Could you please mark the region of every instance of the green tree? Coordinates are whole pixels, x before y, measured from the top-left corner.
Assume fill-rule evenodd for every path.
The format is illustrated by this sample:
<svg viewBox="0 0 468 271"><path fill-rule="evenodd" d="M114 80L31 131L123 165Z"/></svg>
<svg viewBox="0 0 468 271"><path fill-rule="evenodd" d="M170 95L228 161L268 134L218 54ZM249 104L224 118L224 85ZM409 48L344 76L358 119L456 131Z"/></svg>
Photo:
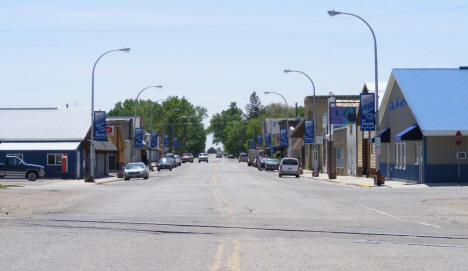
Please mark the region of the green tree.
<svg viewBox="0 0 468 271"><path fill-rule="evenodd" d="M267 117L268 118L284 118L286 113L286 108L284 104L278 103L271 103L273 104L266 105L264 110ZM288 117L292 118L296 116L296 110L294 106L289 108L288 113ZM304 107L302 106L298 106L298 116L302 117L303 119L304 115Z"/></svg>
<svg viewBox="0 0 468 271"><path fill-rule="evenodd" d="M256 118L261 114L263 113L264 109L263 105L261 103L260 99L256 93L255 91L251 93L250 98L250 102L246 107L246 115L248 120L253 119L251 118Z"/></svg>

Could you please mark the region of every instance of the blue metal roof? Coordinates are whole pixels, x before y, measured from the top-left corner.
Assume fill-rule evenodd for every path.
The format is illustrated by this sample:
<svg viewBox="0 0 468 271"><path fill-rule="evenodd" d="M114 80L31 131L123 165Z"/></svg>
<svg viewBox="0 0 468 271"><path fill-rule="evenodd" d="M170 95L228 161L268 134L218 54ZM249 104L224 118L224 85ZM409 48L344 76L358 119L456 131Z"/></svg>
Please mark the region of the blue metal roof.
<svg viewBox="0 0 468 271"><path fill-rule="evenodd" d="M412 111L416 119L423 134L427 136L444 135L455 135L455 131L460 130L464 134L468 134L468 70L464 69L395 69L391 72L400 87L408 105Z"/></svg>

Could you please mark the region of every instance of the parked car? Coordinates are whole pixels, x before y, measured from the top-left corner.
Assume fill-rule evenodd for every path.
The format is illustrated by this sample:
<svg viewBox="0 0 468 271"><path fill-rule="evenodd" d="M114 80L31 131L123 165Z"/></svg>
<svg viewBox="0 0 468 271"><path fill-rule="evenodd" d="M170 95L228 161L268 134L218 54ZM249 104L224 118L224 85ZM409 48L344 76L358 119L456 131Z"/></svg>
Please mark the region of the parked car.
<svg viewBox="0 0 468 271"><path fill-rule="evenodd" d="M256 158L263 155L265 151L261 150L250 149L248 152L248 162L247 160L248 166L257 166L256 162Z"/></svg>
<svg viewBox="0 0 468 271"><path fill-rule="evenodd" d="M165 156L165 158L167 158L171 163L173 168L176 168L177 166L177 164L174 156Z"/></svg>
<svg viewBox="0 0 468 271"><path fill-rule="evenodd" d="M229 154L228 157L228 159L234 159L234 154Z"/></svg>
<svg viewBox="0 0 468 271"><path fill-rule="evenodd" d="M239 156L239 162L248 162L248 157L247 153L241 153Z"/></svg>
<svg viewBox="0 0 468 271"><path fill-rule="evenodd" d="M261 157L257 163L257 167L260 172L264 167L265 169L265 166L267 159L270 159L266 157Z"/></svg>
<svg viewBox="0 0 468 271"><path fill-rule="evenodd" d="M164 157L157 162L157 171L160 171L162 169L169 169L169 171L172 171L173 165L171 159L172 158Z"/></svg>
<svg viewBox="0 0 468 271"><path fill-rule="evenodd" d="M182 165L182 161L180 156L178 155L174 155L174 156L177 166L181 166Z"/></svg>
<svg viewBox="0 0 468 271"><path fill-rule="evenodd" d="M299 178L300 172L298 159L294 158L283 158L281 161L279 168L278 176L281 177L284 175L292 175L297 177L295 178Z"/></svg>
<svg viewBox="0 0 468 271"><path fill-rule="evenodd" d="M124 178L125 180L129 180L131 178L139 178L148 179L149 177L149 170L147 166L144 163L140 162L133 162L135 163L130 163L125 167L124 172Z"/></svg>
<svg viewBox="0 0 468 271"><path fill-rule="evenodd" d="M216 158L222 158L222 152L217 152L216 154Z"/></svg>
<svg viewBox="0 0 468 271"><path fill-rule="evenodd" d="M5 163L0 163L0 177L19 177L28 179L30 181L35 181L39 177L43 177L45 174L44 167L40 165L29 164L24 162L23 160L15 156L5 156Z"/></svg>
<svg viewBox="0 0 468 271"><path fill-rule="evenodd" d="M182 163L189 162L193 163L193 155L190 153L183 153L182 156Z"/></svg>
<svg viewBox="0 0 468 271"><path fill-rule="evenodd" d="M205 153L200 153L198 157L198 159L199 163L203 161L207 162L208 164L208 155Z"/></svg>
<svg viewBox="0 0 468 271"><path fill-rule="evenodd" d="M279 162L278 159L274 159L270 158L266 160L265 167L265 171L272 170L278 170L279 166Z"/></svg>

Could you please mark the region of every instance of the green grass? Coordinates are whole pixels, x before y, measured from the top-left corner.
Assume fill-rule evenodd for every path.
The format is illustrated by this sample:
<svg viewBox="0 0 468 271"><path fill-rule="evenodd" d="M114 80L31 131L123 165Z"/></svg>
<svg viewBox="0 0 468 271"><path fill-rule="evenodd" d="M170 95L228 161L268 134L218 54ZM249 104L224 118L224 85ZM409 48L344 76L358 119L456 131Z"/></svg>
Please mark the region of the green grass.
<svg viewBox="0 0 468 271"><path fill-rule="evenodd" d="M0 189L6 189L7 187L7 186L0 184Z"/></svg>

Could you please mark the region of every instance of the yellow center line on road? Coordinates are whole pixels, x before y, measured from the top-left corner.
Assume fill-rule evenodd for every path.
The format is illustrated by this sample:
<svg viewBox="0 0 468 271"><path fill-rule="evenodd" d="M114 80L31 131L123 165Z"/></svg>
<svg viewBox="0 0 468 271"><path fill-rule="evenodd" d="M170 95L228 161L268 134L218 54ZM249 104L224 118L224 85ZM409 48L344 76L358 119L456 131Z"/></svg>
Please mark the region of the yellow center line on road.
<svg viewBox="0 0 468 271"><path fill-rule="evenodd" d="M224 244L224 240L221 240L218 246L217 253L216 251L215 261L212 266L210 270L213 271L218 271L220 269L221 259L223 251Z"/></svg>
<svg viewBox="0 0 468 271"><path fill-rule="evenodd" d="M240 245L239 241L235 240L234 241L234 245L233 252L229 260L228 261L228 266L230 269L231 270L236 271L240 271Z"/></svg>

